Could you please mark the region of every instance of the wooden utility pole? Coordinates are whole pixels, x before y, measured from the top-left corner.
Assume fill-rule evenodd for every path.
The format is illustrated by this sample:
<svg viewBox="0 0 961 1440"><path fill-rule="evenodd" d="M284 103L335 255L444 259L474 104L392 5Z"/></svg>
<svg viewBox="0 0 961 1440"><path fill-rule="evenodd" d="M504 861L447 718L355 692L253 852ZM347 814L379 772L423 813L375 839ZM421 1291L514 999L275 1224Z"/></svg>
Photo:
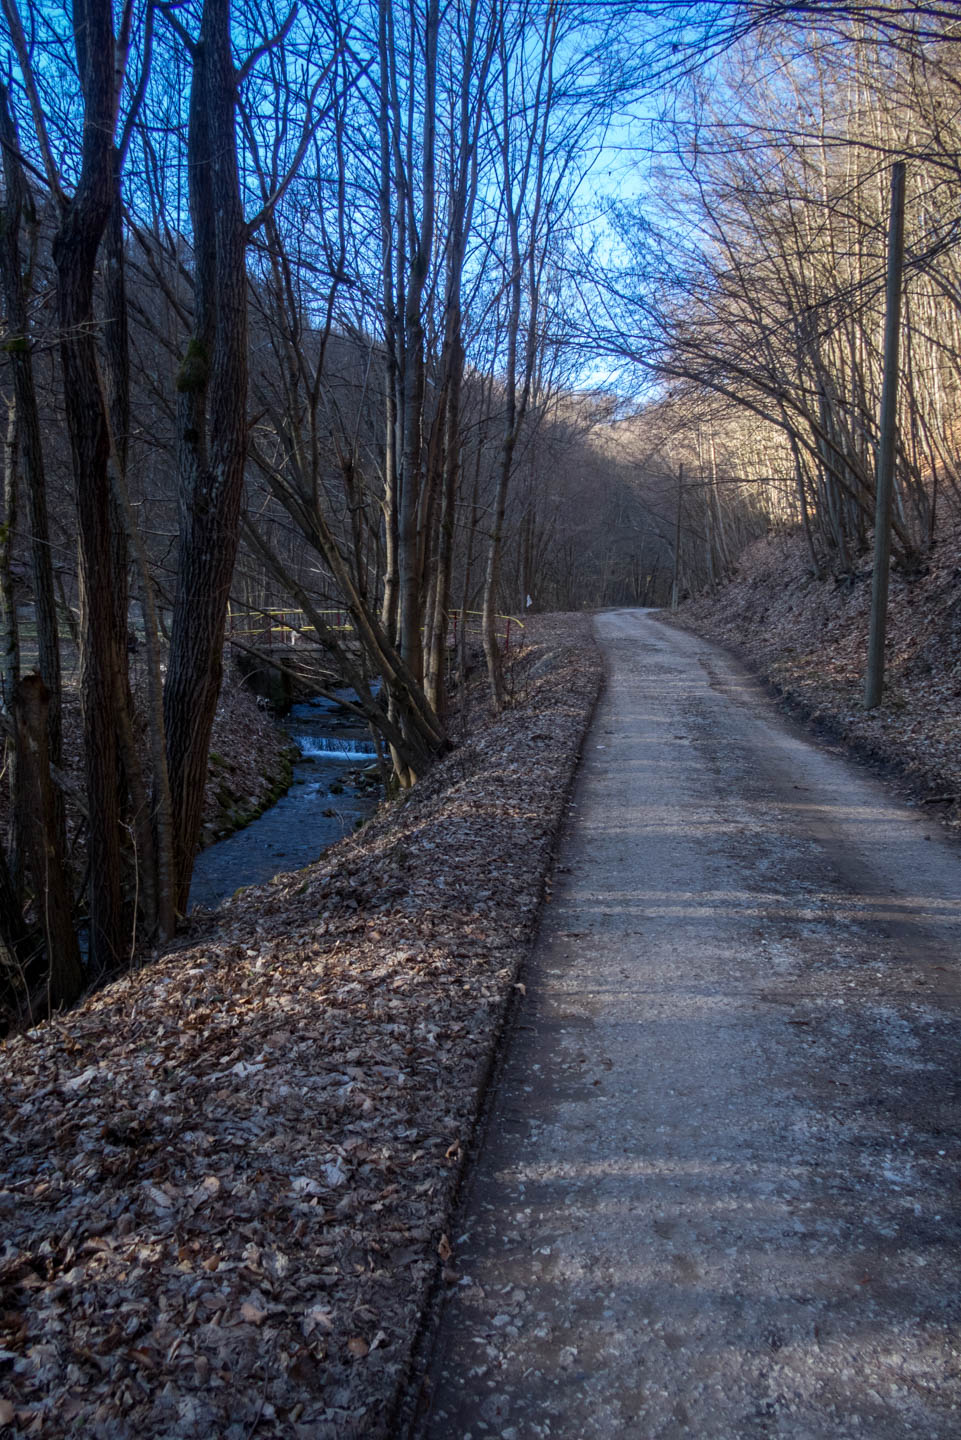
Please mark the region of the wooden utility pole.
<svg viewBox="0 0 961 1440"><path fill-rule="evenodd" d="M683 465L679 465L678 474L677 506L674 551L674 570L672 590L671 610L677 610L679 601L680 565L680 551L683 483Z"/></svg>
<svg viewBox="0 0 961 1440"><path fill-rule="evenodd" d="M869 643L864 702L865 709L875 708L880 702L882 693L889 578L891 515L897 435L897 412L901 302L904 234L905 163L899 160L892 168L891 201L889 226L884 349L884 367L876 489L875 546Z"/></svg>

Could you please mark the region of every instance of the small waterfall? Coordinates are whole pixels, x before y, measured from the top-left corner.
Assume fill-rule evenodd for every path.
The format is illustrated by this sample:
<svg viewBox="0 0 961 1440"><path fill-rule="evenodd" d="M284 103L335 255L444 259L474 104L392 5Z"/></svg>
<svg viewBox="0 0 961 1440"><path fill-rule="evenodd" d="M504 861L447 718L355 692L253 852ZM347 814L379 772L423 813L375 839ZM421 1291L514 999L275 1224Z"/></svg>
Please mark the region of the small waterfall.
<svg viewBox="0 0 961 1440"><path fill-rule="evenodd" d="M294 735L294 740L304 756L321 759L334 759L372 763L376 761L376 752L370 742L347 737L322 737L306 735Z"/></svg>
<svg viewBox="0 0 961 1440"><path fill-rule="evenodd" d="M207 847L196 859L189 904L215 906L234 893L240 885L261 884L279 871L290 872L314 863L322 853L370 815L378 802L380 787L372 782L373 776L353 773L371 768L376 760L376 750L362 719L345 722L335 703L325 699L296 703L283 730L286 737L298 745L302 759L294 764L291 790L245 828ZM344 691L347 701L356 701L351 692Z"/></svg>

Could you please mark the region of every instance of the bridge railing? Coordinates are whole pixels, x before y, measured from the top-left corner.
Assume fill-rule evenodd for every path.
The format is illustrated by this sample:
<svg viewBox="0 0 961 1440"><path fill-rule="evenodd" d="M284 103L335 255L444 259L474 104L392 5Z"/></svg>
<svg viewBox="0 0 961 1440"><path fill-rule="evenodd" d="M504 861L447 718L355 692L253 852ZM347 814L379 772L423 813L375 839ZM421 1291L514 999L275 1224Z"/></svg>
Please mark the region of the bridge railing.
<svg viewBox="0 0 961 1440"><path fill-rule="evenodd" d="M305 612L298 609L248 609L231 604L228 608L227 636L254 645L262 645L268 648L316 644L316 626L309 621ZM483 612L455 610L448 615L448 637L450 645L456 645L462 629L466 627L480 637ZM498 613L495 618L498 623L497 637L502 640L505 654L509 651L512 632L517 636L524 630L524 623L514 616ZM317 612L331 629L350 633L354 628L347 609L326 609Z"/></svg>
<svg viewBox="0 0 961 1440"><path fill-rule="evenodd" d="M227 634L229 638L242 639L251 644L261 643L268 646L287 645L295 647L299 643L312 643L311 638L316 635L316 628L301 609L289 609L252 610L231 605L228 609L227 622ZM343 609L331 609L317 612L332 629L346 631L353 630L348 610Z"/></svg>
<svg viewBox="0 0 961 1440"><path fill-rule="evenodd" d="M465 611L457 610L450 612L448 618L450 642L454 645L458 644L459 627L465 627L480 640L482 632L483 611ZM517 637L525 628L523 622L514 615L496 613L495 620L500 623L495 633L503 642L504 654L508 653L510 646L512 629Z"/></svg>

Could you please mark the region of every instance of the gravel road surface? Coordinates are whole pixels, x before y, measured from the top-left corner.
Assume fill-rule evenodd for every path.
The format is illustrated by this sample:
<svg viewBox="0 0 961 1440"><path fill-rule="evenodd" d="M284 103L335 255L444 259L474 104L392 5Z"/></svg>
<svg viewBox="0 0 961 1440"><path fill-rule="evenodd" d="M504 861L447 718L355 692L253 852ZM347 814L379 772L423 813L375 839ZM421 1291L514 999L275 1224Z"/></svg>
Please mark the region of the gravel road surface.
<svg viewBox="0 0 961 1440"><path fill-rule="evenodd" d="M606 695L589 738L553 899L549 905L449 1263L461 1276L446 1302L417 1434L423 1440L651 1437L931 1440L961 1436L961 1140L959 1134L961 859L922 808L908 808L862 770L792 729L733 661L695 636L666 627L645 611L614 611L596 620L609 669Z"/></svg>

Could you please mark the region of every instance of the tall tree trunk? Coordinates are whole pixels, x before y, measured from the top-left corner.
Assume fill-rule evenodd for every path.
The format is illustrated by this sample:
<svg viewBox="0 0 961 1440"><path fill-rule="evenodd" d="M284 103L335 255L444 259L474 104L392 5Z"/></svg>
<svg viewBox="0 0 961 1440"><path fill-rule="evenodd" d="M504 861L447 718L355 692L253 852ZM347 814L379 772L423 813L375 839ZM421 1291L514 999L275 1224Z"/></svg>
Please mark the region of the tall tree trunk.
<svg viewBox="0 0 961 1440"><path fill-rule="evenodd" d="M21 669L19 630L12 565L12 556L18 528L19 467L16 400L13 396L9 403L7 430L4 449L2 530L0 534L0 664L0 705L7 715L12 714L12 704ZM11 887L15 896L19 895L22 864L22 841L19 824L17 747L14 738L8 734L4 744L4 760L10 804L9 846L11 858Z"/></svg>
<svg viewBox="0 0 961 1440"><path fill-rule="evenodd" d="M558 37L558 14L549 6L544 32L531 67L536 78L524 120L529 129L515 138L517 123L510 79L514 61L508 54L503 36L499 39L501 102L499 145L505 201L504 217L508 232L510 256L504 419L499 459L493 524L489 543L483 597L483 641L494 708L500 710L505 698L502 657L497 640L496 629L507 497L516 445L523 425L535 381L539 346L540 283L551 219L544 205L544 182L550 117L553 98L553 67ZM529 205L525 246L521 245L520 224ZM521 315L526 300L526 336L520 349ZM519 354L523 354L523 373L519 376ZM519 149L523 157L518 166L515 151Z"/></svg>
<svg viewBox="0 0 961 1440"><path fill-rule="evenodd" d="M14 396L9 403L4 449L2 526L0 533L0 639L0 708L9 713L15 688L20 676L20 640L12 562L13 551L18 529L19 468L17 412L16 401ZM12 769L8 773L11 795L16 791ZM13 757L7 764L12 765Z"/></svg>
<svg viewBox="0 0 961 1440"><path fill-rule="evenodd" d="M482 627L484 652L487 664L492 700L495 710L501 710L505 697L503 659L499 646L496 628L507 498L514 450L517 436L516 428L510 423L502 439L498 467L498 478L495 498L493 524L489 540L484 583Z"/></svg>
<svg viewBox="0 0 961 1440"><path fill-rule="evenodd" d="M491 14L475 77L478 0L470 0L464 44L463 69L458 125L456 163L452 163L447 272L445 286L444 339L441 372L444 379L444 440L443 475L431 622L429 628L431 643L428 657L426 681L427 695L437 715L444 716L447 702L445 668L453 568L456 502L461 471L461 406L465 360L462 330L462 286L468 234L471 228L478 184L477 153L480 119L484 109L479 98L485 94L498 32L497 18Z"/></svg>
<svg viewBox="0 0 961 1440"><path fill-rule="evenodd" d="M459 309L458 305L456 338L452 341L451 370L446 396L444 470L433 598L433 612L430 629L431 641L426 674L426 693L432 707L442 720L446 713L447 695L445 660L447 650L453 562L456 500L460 473L460 404L463 369L463 352L459 330Z"/></svg>
<svg viewBox="0 0 961 1440"><path fill-rule="evenodd" d="M130 372L120 152L113 152L113 198L102 249L104 309L102 340L104 363L104 402L109 417L111 445L111 506L115 645L121 654L126 652L129 620L129 544L138 542L127 486L130 420ZM162 772L167 764L163 751L162 714L152 704L148 718L154 773L154 801L151 805L140 754L135 742L134 707L127 669L118 670L117 725L120 761L120 804L129 790L143 922L148 937L156 933L159 917L163 934L171 934L174 927L171 907L164 902L171 882L161 874L163 847L169 848L169 792ZM155 681L156 647L148 627L146 638L148 681L151 693L158 688ZM149 591L152 583L144 556L140 555L141 589Z"/></svg>
<svg viewBox="0 0 961 1440"><path fill-rule="evenodd" d="M394 276L395 248L392 206L391 79L393 61L392 35L387 6L382 4L379 8L378 35L379 82L379 108L378 125L380 160L379 199L382 249L381 264L384 313L384 420L385 426L383 496L385 562L381 622L390 644L396 646L398 642L398 578L397 537L399 489L398 468L398 390L399 377L398 328Z"/></svg>
<svg viewBox="0 0 961 1440"><path fill-rule="evenodd" d="M22 987L27 993L28 1006L31 983L37 968L41 947L24 920L18 887L14 882L3 846L0 844L0 939L10 958L15 974L9 981L4 980L0 993L5 1000L9 998L14 1006L18 1005Z"/></svg>
<svg viewBox="0 0 961 1440"><path fill-rule="evenodd" d="M20 796L25 847L40 922L46 939L50 1009L73 1002L81 993L85 980L76 933L72 921L70 896L59 847L57 819L49 764L47 707L50 700L41 678L35 674L21 679L13 701L21 776Z"/></svg>
<svg viewBox="0 0 961 1440"><path fill-rule="evenodd" d="M78 0L74 10L74 28L84 101L84 129L80 180L72 200L65 203L53 244L65 405L76 491L79 540L79 578L83 617L81 680L84 715L86 779L89 818L91 959L96 969L111 968L120 961L125 949L121 878L121 838L117 780L118 756L114 707L126 654L117 646L108 421L102 400L94 327L93 286L97 254L113 200L114 64L115 48L110 0Z"/></svg>
<svg viewBox="0 0 961 1440"><path fill-rule="evenodd" d="M128 324L125 272L123 210L120 155L114 150L112 170L112 201L102 246L103 297L102 348L108 415L112 437L111 464L126 477L130 423L130 386ZM112 515L111 538L113 557L114 624L117 645L126 648L128 628L129 596L128 552L125 516L116 493L116 486L112 486L110 499Z"/></svg>
<svg viewBox="0 0 961 1440"><path fill-rule="evenodd" d="M421 185L421 211L418 225L412 201L411 176L405 188L409 199L408 227L412 249L404 309L404 363L402 397L402 441L397 532L399 651L418 684L423 684L422 627L424 598L422 594L418 518L422 500L424 412L426 381L423 315L424 296L432 253L435 217L435 150L436 128L435 100L439 13L438 0L427 0L424 23L424 110Z"/></svg>
<svg viewBox="0 0 961 1440"><path fill-rule="evenodd" d="M199 42L194 51L188 149L191 212L195 245L194 331L178 376L181 540L169 663L164 696L164 713L175 836L176 902L182 912L186 906L201 823L209 741L221 683L225 620L238 539L246 453L247 315L245 257L247 234L241 200L236 149L236 74L231 57L229 0L205 0Z"/></svg>
<svg viewBox="0 0 961 1440"><path fill-rule="evenodd" d="M18 462L26 489L31 551L39 671L49 694L49 754L52 765L62 764L61 676L57 614L50 541L41 427L30 345L27 305L27 282L24 275L20 247L20 229L25 215L29 226L36 227L36 212L19 157L19 140L6 88L0 83L0 139L6 196L0 238L0 277L11 336L10 355L14 385ZM66 841L62 799L58 793L55 804L61 848ZM9 509L5 515L8 545L12 544L16 516ZM14 880L19 872L19 845L15 842L12 850ZM11 703L12 687L5 688L6 704ZM11 794L15 789L15 773L11 770Z"/></svg>

